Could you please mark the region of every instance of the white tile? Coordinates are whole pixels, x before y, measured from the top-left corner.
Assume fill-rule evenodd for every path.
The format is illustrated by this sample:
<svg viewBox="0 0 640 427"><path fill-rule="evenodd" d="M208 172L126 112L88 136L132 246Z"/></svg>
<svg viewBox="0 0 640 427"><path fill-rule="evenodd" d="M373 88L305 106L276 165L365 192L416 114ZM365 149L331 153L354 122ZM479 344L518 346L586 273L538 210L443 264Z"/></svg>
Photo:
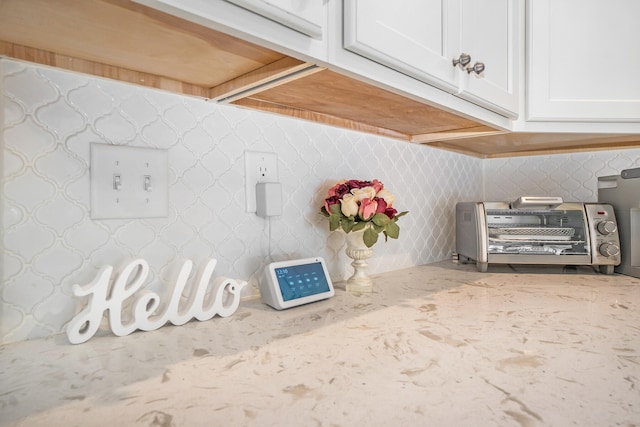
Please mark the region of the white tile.
<svg viewBox="0 0 640 427"><path fill-rule="evenodd" d="M9 69L6 65L4 68L5 73L4 80L4 90L8 97L23 106L28 112L32 112L36 107L53 102L58 98L59 94L56 87L52 86L46 79L41 77L36 71L36 69L25 63L20 63L14 62L15 68Z"/></svg>
<svg viewBox="0 0 640 427"><path fill-rule="evenodd" d="M39 157L34 163L35 169L39 175L44 176L49 180L56 183L62 187L69 183L69 181L81 178L88 168L84 162L69 153L62 144L58 144L54 150Z"/></svg>
<svg viewBox="0 0 640 427"><path fill-rule="evenodd" d="M4 250L14 254L24 262L28 263L32 261L35 255L39 254L56 243L56 236L54 231L30 220L9 229L3 233L4 239Z"/></svg>
<svg viewBox="0 0 640 427"><path fill-rule="evenodd" d="M43 128L29 115L25 120L14 125L7 126L4 130L4 139L5 149L10 150L24 158L28 162L29 162L46 152L51 151L56 147L57 143L54 134Z"/></svg>
<svg viewBox="0 0 640 427"><path fill-rule="evenodd" d="M70 91L67 96L68 102L78 111L85 115L87 121L93 122L100 117L108 114L114 107L112 98L97 86L93 84L87 84L87 85L79 87Z"/></svg>
<svg viewBox="0 0 640 427"><path fill-rule="evenodd" d="M68 277L70 272L72 272L81 266L84 260L83 256L77 252L65 247L61 245L57 245L35 256L32 264L34 273L41 277L45 277L49 279L57 285L61 283ZM68 299L66 305L72 305Z"/></svg>
<svg viewBox="0 0 640 427"><path fill-rule="evenodd" d="M215 149L216 142L214 138L201 127L196 127L185 132L182 136L181 144L174 148L180 147L184 149L188 149L195 156L199 158Z"/></svg>
<svg viewBox="0 0 640 427"><path fill-rule="evenodd" d="M56 101L39 107L35 110L35 116L40 125L49 131L54 133L59 137L63 139L67 136L82 130L86 122L84 116L69 105L64 98L58 98Z"/></svg>
<svg viewBox="0 0 640 427"><path fill-rule="evenodd" d="M39 223L55 231L56 235L61 236L69 229L80 223L84 219L85 211L67 199L59 192L55 197L38 207L34 215Z"/></svg>
<svg viewBox="0 0 640 427"><path fill-rule="evenodd" d="M43 278L36 272L27 270L22 273L19 281L15 280L8 281L4 286L2 297L4 302L22 309L26 312L32 312L35 306L44 300L43 296L47 297L53 293L55 287L51 279Z"/></svg>
<svg viewBox="0 0 640 427"><path fill-rule="evenodd" d="M64 242L67 246L72 248L85 255L90 253L103 245L111 238L111 234L97 222L91 221L90 217L85 213L81 222L75 225L64 233Z"/></svg>
<svg viewBox="0 0 640 427"><path fill-rule="evenodd" d="M24 168L25 164L21 157L7 150L4 153L3 164L4 176L8 178L13 175L17 175Z"/></svg>
<svg viewBox="0 0 640 427"><path fill-rule="evenodd" d="M195 129L198 125L197 119L194 115L184 104L180 103L181 104L176 104L164 111L163 118L168 125L180 131L180 133L184 133L184 131Z"/></svg>
<svg viewBox="0 0 640 427"><path fill-rule="evenodd" d="M164 121L159 119L152 122L144 126L141 130L141 136L146 141L147 145L153 148L168 149L177 144L179 139L179 135L175 129Z"/></svg>
<svg viewBox="0 0 640 427"><path fill-rule="evenodd" d="M13 99L5 96L3 110L5 126L9 127L25 119L26 113L23 107L19 104Z"/></svg>
<svg viewBox="0 0 640 427"><path fill-rule="evenodd" d="M132 122L120 113L118 112L110 112L109 114L100 117L94 122L92 122L93 127L98 134L103 138L117 145L125 145L130 142L134 141L137 136L135 127Z"/></svg>
<svg viewBox="0 0 640 427"><path fill-rule="evenodd" d="M150 244L156 239L156 235L154 231L140 220L132 220L122 227L118 229L113 237L121 244L131 250L135 256L143 256L144 248Z"/></svg>
<svg viewBox="0 0 640 427"><path fill-rule="evenodd" d="M89 281L103 264L117 265L131 256L148 259L154 278L168 271L167 265L186 256L195 258L212 255L218 260L217 274L251 281L252 290L270 251L273 259L319 255L325 257L336 282L352 273L344 248L344 235L329 233L327 221L318 214L326 190L339 179L381 179L397 197L396 208L412 212L400 220L401 240L377 244L369 266L372 274L444 259L454 247L453 212L456 201L484 199L507 200L529 193L560 192L563 197L595 197L596 177L640 165L640 149L525 158L483 160L418 145L214 103L10 60L2 59L4 120L2 208L5 280L0 286L0 343L59 332L78 302L69 297L70 281ZM156 220L92 221L89 216L89 147L92 142L170 148L170 217ZM278 156L279 177L285 194L283 215L272 220L272 234L269 242L266 220L244 212L244 154L246 150L275 152ZM26 306L11 306L4 296L8 286L23 286L49 290L29 292ZM53 292L47 286L55 279Z"/></svg>

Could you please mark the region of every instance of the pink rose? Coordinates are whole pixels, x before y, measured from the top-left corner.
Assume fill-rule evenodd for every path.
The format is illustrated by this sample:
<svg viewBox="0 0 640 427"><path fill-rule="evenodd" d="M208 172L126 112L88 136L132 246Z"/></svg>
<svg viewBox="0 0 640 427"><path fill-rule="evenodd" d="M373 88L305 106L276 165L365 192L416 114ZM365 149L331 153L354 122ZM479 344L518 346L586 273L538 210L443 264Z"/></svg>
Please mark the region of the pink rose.
<svg viewBox="0 0 640 427"><path fill-rule="evenodd" d="M384 188L383 183L376 179L375 179L371 182L371 186L375 189L376 194Z"/></svg>
<svg viewBox="0 0 640 427"><path fill-rule="evenodd" d="M360 206L358 212L358 216L362 219L366 221L370 219L376 213L378 204L377 202L369 198L365 198L360 201Z"/></svg>

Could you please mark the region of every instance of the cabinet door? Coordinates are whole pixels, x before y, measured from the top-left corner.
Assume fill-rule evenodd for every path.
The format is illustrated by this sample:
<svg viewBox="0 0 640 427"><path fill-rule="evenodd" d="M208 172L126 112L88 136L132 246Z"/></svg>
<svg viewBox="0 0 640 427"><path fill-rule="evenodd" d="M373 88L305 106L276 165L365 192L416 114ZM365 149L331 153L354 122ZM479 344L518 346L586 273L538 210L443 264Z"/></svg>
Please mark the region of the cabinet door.
<svg viewBox="0 0 640 427"><path fill-rule="evenodd" d="M302 33L317 39L322 39L323 33L322 34L324 11L323 1L315 0L225 0L252 11Z"/></svg>
<svg viewBox="0 0 640 427"><path fill-rule="evenodd" d="M520 0L462 0L460 11L460 42L459 51L471 55L471 65L477 62L484 64L485 70L479 75L473 72L459 71L465 75L461 80L459 96L463 98L511 118L517 118L519 95L519 44L522 39L520 28Z"/></svg>
<svg viewBox="0 0 640 427"><path fill-rule="evenodd" d="M130 0L198 24L291 56L303 55L306 61L316 60L325 61L327 57L327 40L325 26L327 22L327 3L321 0L151 0Z"/></svg>
<svg viewBox="0 0 640 427"><path fill-rule="evenodd" d="M452 93L457 91L459 75L454 68L451 61L452 56L448 49L451 36L458 37L448 25L449 1L445 0L344 0L344 48L403 73Z"/></svg>
<svg viewBox="0 0 640 427"><path fill-rule="evenodd" d="M527 59L528 120L559 121L638 122L640 118L640 24L640 0L536 0L528 2L527 16L528 34Z"/></svg>

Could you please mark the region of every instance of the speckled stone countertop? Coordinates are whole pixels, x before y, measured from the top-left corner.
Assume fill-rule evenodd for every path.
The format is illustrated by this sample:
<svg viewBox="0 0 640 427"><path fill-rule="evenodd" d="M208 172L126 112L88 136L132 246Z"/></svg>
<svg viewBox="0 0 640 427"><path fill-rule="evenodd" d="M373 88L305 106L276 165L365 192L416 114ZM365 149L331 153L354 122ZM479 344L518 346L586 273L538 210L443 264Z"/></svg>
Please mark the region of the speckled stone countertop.
<svg viewBox="0 0 640 427"><path fill-rule="evenodd" d="M333 299L279 312L256 300L244 301L234 316L138 333L118 339L106 331L79 345L70 345L63 336L0 346L0 425L41 426L316 426L400 425L465 426L640 426L640 279L619 275L605 276L585 267L574 269L491 267L487 274L448 261L374 276L377 286L373 294L349 294L338 285Z"/></svg>

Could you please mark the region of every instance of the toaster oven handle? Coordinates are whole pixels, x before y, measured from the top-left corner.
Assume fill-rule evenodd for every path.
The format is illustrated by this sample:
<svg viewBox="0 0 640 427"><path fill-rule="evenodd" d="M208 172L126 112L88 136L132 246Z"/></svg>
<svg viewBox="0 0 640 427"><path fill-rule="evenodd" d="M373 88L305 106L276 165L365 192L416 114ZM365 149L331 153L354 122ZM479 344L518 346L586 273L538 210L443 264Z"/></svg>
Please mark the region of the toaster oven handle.
<svg viewBox="0 0 640 427"><path fill-rule="evenodd" d="M511 209L552 209L564 203L562 197L525 196L522 196L516 200L511 203Z"/></svg>

